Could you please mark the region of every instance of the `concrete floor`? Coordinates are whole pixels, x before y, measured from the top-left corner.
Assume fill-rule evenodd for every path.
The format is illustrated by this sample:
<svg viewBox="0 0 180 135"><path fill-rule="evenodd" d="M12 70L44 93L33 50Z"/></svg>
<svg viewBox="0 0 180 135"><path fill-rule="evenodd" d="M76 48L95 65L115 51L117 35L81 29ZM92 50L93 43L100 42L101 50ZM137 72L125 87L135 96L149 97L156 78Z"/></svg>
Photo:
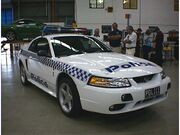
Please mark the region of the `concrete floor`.
<svg viewBox="0 0 180 135"><path fill-rule="evenodd" d="M16 61L18 59L10 59L9 56L2 54L1 59L1 73L2 115L2 135L178 135L178 87L179 83L178 78L178 62L166 62L164 65L164 69L167 74L171 77L172 81L172 87L169 93L168 99L160 103L145 109L129 113L117 115L109 116L111 115L104 115L93 113L88 112L84 112L79 118L73 119L68 118L61 113L57 100L39 89L33 85L25 87L21 84L19 76L19 72Z"/></svg>

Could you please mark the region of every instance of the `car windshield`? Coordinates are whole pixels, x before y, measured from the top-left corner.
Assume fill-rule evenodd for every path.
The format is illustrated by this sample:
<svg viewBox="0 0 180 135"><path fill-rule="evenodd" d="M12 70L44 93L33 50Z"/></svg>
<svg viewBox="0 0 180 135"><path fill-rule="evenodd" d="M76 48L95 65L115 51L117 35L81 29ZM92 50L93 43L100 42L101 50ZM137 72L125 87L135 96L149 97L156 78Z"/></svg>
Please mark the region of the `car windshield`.
<svg viewBox="0 0 180 135"><path fill-rule="evenodd" d="M55 57L67 56L77 54L89 53L102 52L111 52L111 49L97 39L92 37L74 36L66 36L64 37L55 37L51 39L51 41L55 55Z"/></svg>

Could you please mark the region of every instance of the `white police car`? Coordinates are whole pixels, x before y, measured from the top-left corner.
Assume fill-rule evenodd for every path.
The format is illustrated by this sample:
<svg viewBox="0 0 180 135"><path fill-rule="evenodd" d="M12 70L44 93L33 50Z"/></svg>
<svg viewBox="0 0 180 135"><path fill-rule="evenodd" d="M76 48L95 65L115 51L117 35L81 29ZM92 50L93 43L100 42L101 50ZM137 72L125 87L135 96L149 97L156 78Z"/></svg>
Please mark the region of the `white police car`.
<svg viewBox="0 0 180 135"><path fill-rule="evenodd" d="M127 112L140 109L157 103L163 100L167 97L170 86L170 78L166 76L161 67L160 67L153 63L140 58L132 57L112 52L108 47L93 37L89 37L81 35L69 34L64 34L60 35L50 35L36 38L27 46L22 49L19 54L19 61L21 81L25 86L29 81L51 95L57 98L63 113L68 116L76 116L82 109L105 114L115 114Z"/></svg>

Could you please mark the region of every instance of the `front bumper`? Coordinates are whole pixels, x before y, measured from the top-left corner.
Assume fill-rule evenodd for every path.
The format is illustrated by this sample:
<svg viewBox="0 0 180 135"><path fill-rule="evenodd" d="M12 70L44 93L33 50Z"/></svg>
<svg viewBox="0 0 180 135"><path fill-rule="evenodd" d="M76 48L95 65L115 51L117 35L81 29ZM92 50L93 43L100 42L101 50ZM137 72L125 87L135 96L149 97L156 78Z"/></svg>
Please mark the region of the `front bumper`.
<svg viewBox="0 0 180 135"><path fill-rule="evenodd" d="M80 95L81 104L83 109L89 111L96 112L104 114L116 114L128 112L140 109L157 103L162 101L167 98L168 94L168 88L171 82L170 78L166 77L165 79L158 81L151 81L147 83L136 84L131 80L129 80L133 82L131 82L132 86L128 88L102 88L86 85L83 87L78 87L78 88ZM160 86L160 95L150 99L145 99L145 90L148 89L158 87ZM122 95L124 94L131 94L133 99L132 101L122 101ZM115 106L116 108L119 104L119 108L115 110L111 110L115 104L117 106Z"/></svg>

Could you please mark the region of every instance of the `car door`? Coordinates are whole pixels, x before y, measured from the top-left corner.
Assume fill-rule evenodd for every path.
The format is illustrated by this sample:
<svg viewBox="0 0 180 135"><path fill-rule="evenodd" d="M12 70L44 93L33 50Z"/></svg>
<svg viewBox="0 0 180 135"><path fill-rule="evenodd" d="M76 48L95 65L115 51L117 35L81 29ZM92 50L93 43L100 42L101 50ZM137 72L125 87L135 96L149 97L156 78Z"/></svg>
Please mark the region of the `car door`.
<svg viewBox="0 0 180 135"><path fill-rule="evenodd" d="M39 84L40 85L45 87L52 91L54 89L52 84L53 76L53 69L49 66L48 65L43 63L42 60L47 62L51 60L52 60L51 52L50 47L50 46L47 39L45 38L40 38L34 41L33 41L29 48L29 50L31 53L31 54L28 59L28 69L30 74L31 80ZM38 52L41 50L43 50L48 52L48 55L46 56L38 56Z"/></svg>

